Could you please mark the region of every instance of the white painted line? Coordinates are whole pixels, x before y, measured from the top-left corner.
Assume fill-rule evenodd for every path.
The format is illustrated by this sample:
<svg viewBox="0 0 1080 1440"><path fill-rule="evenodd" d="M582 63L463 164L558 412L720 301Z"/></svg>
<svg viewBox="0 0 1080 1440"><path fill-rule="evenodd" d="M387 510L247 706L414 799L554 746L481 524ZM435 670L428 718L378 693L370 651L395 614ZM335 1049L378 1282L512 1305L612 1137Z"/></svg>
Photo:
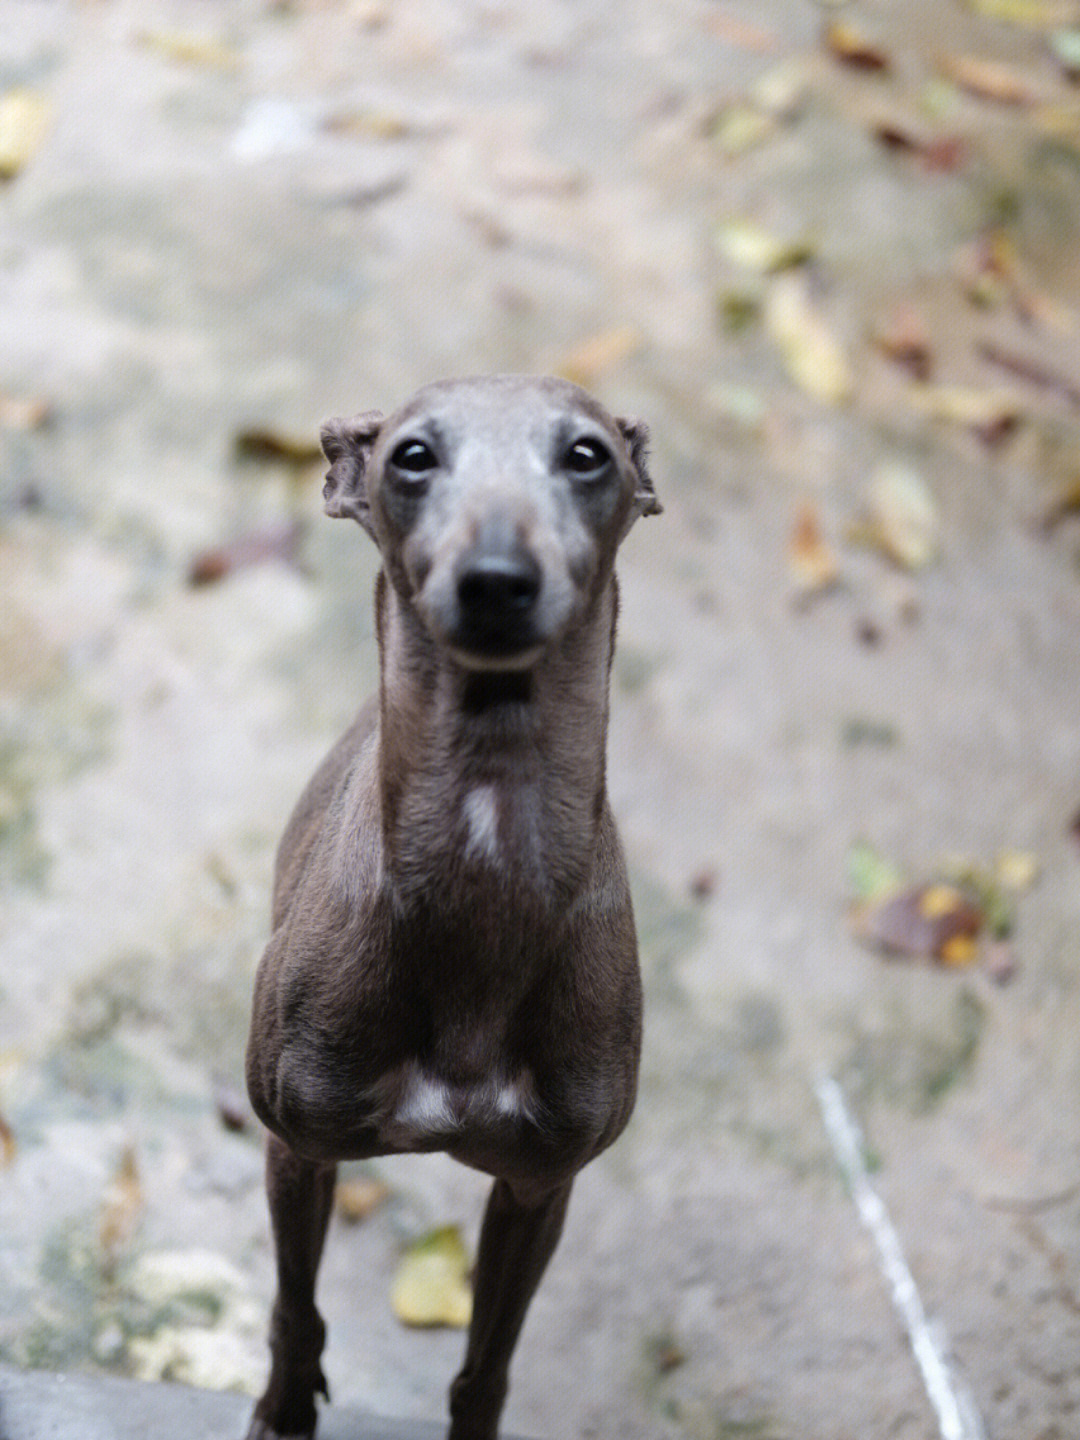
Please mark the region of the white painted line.
<svg viewBox="0 0 1080 1440"><path fill-rule="evenodd" d="M929 1322L912 1273L908 1266L898 1234L881 1199L871 1183L865 1161L862 1135L850 1112L840 1085L832 1076L822 1076L814 1087L825 1129L838 1164L847 1183L859 1218L875 1244L883 1276L890 1289L893 1302L904 1326L928 1396L936 1414L942 1440L985 1440L985 1431L972 1397L957 1383L949 1365L938 1327Z"/></svg>

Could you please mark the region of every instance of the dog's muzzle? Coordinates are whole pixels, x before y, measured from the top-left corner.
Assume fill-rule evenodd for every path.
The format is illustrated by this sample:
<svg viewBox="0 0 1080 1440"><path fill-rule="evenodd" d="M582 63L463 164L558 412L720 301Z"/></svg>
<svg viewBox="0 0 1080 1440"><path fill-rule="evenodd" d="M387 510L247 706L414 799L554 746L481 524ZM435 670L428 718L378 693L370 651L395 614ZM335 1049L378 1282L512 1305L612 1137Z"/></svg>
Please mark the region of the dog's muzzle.
<svg viewBox="0 0 1080 1440"><path fill-rule="evenodd" d="M544 637L538 633L536 621L543 576L539 562L526 548L520 546L511 550L473 551L462 557L455 574L456 622L452 639L455 648L483 661L513 660L542 643Z"/></svg>

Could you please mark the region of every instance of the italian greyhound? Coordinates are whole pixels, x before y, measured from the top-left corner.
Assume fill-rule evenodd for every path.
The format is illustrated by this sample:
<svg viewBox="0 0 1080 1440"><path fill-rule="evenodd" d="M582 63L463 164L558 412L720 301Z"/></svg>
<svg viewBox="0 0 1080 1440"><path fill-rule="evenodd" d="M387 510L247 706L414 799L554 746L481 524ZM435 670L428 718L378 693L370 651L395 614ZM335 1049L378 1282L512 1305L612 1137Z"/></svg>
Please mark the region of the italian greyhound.
<svg viewBox="0 0 1080 1440"><path fill-rule="evenodd" d="M641 988L627 872L604 785L608 695L617 605L614 553L636 518L661 510L645 465L646 427L612 417L582 389L561 379L503 376L433 383L387 419L374 412L324 425L326 513L359 521L383 557L375 595L381 685L309 783L283 835L276 859L272 937L258 969L247 1058L248 1087L255 1110L268 1129L267 1188L279 1277L270 1333L271 1373L247 1440L314 1435L325 1327L315 1305L315 1281L332 1203L336 1161L440 1150L494 1178L481 1229L465 1361L451 1388L449 1440L494 1440L508 1387L508 1366L526 1311L560 1235L573 1177L623 1131L634 1104L641 1037Z"/></svg>

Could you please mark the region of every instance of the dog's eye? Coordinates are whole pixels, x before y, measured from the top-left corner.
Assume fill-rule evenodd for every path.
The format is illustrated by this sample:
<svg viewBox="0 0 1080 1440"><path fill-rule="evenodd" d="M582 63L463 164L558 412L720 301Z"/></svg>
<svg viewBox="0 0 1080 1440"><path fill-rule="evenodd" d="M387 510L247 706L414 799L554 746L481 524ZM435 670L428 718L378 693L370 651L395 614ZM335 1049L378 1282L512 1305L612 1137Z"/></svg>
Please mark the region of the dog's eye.
<svg viewBox="0 0 1080 1440"><path fill-rule="evenodd" d="M564 465L567 470L578 475L595 475L608 467L613 459L611 453L603 443L593 438L582 438L573 443L568 449L564 458Z"/></svg>
<svg viewBox="0 0 1080 1440"><path fill-rule="evenodd" d="M403 441L397 445L390 457L391 463L396 469L411 474L421 474L437 467L437 458L431 447L425 442L416 439Z"/></svg>

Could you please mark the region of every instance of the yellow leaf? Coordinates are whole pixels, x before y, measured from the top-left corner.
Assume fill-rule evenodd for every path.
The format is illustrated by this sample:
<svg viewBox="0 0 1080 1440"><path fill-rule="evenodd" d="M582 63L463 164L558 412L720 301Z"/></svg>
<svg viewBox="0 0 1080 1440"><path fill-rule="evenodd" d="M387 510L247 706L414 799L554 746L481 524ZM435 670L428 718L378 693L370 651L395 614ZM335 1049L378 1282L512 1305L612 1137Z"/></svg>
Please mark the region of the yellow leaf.
<svg viewBox="0 0 1080 1440"><path fill-rule="evenodd" d="M778 277L770 287L764 307L765 328L780 350L791 378L808 394L822 403L838 404L850 399L854 384L853 375L845 351L812 301L805 275L787 274Z"/></svg>
<svg viewBox="0 0 1080 1440"><path fill-rule="evenodd" d="M716 244L726 258L743 267L761 274L769 274L798 265L808 259L812 249L805 240L791 240L782 238L747 220L735 219L721 225L716 232Z"/></svg>
<svg viewBox="0 0 1080 1440"><path fill-rule="evenodd" d="M1031 888L1039 876L1040 865L1038 857L1031 853L1017 850L1007 850L998 855L995 867L995 878L1005 888L1016 893L1020 893Z"/></svg>
<svg viewBox="0 0 1080 1440"><path fill-rule="evenodd" d="M374 1178L360 1176L339 1181L334 1196L335 1210L342 1219L351 1224L357 1224L368 1218L386 1199L390 1192L387 1186Z"/></svg>
<svg viewBox="0 0 1080 1440"><path fill-rule="evenodd" d="M938 547L938 512L931 493L919 473L908 465L898 462L889 462L880 467L873 482L870 499L870 520L866 538L904 569L913 570L924 567L935 558Z"/></svg>
<svg viewBox="0 0 1080 1440"><path fill-rule="evenodd" d="M209 68L231 70L239 67L240 57L235 50L211 36L185 32L169 31L149 31L140 35L139 39L143 45L174 61Z"/></svg>
<svg viewBox="0 0 1080 1440"><path fill-rule="evenodd" d="M412 1245L405 1253L391 1289L391 1305L396 1316L404 1324L417 1327L444 1326L466 1328L471 1320L472 1294L468 1279L469 1261L460 1232L456 1226L445 1226L431 1232Z"/></svg>
<svg viewBox="0 0 1080 1440"><path fill-rule="evenodd" d="M969 6L974 12L985 17L1015 24L1039 27L1068 23L1075 15L1075 6L1072 0L968 0Z"/></svg>
<svg viewBox="0 0 1080 1440"><path fill-rule="evenodd" d="M13 89L0 97L0 180L9 180L21 171L37 151L44 139L51 119L51 105L46 99L26 89Z"/></svg>

